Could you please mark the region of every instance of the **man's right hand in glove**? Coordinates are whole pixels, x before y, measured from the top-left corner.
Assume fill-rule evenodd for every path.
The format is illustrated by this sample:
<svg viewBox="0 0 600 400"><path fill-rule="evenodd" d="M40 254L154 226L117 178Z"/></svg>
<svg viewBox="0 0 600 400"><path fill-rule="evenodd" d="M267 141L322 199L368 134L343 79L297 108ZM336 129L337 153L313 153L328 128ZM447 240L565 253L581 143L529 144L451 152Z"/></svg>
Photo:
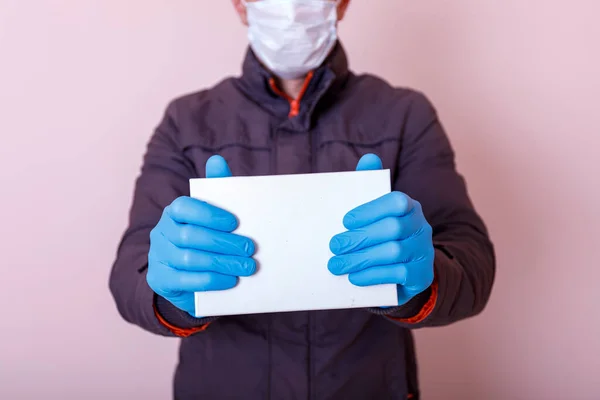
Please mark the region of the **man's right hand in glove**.
<svg viewBox="0 0 600 400"><path fill-rule="evenodd" d="M254 243L248 238L232 233L238 227L238 222L234 215L200 200L188 197L179 197L164 209L161 219L150 234L150 248L148 258L147 282L154 292L185 312L195 317L194 292L224 290L232 288L237 284L238 277L254 275L257 263L251 257L256 249ZM213 156L206 163L206 177L211 178L232 176L230 170L225 160L219 156Z"/></svg>

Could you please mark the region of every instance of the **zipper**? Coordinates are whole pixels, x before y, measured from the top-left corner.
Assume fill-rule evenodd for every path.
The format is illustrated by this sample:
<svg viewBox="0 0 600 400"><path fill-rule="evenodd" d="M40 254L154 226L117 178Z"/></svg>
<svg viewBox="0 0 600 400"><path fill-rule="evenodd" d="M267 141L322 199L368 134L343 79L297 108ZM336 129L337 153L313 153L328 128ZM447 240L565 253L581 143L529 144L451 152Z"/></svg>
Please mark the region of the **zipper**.
<svg viewBox="0 0 600 400"><path fill-rule="evenodd" d="M313 371L312 345L311 344L313 340L313 327L312 314L309 310L307 314L308 329L307 336L307 346L308 360L307 358L308 399L310 400L314 398L312 381ZM317 169L317 139L314 130L312 126L308 133L309 134L311 151L311 173L315 173ZM331 85L331 81L328 81L318 97L320 97L328 90ZM314 102L313 108L317 105Z"/></svg>
<svg viewBox="0 0 600 400"><path fill-rule="evenodd" d="M312 322L311 313L310 310L307 314L308 329L307 330L307 351L308 355L307 360L307 379L308 387L307 394L308 400L310 400L313 398L312 376L313 369L312 362L312 345L311 347L312 339Z"/></svg>
<svg viewBox="0 0 600 400"><path fill-rule="evenodd" d="M272 355L272 316L269 316L268 319L267 333L268 351L268 383L267 400L271 400L272 396L272 370L273 366Z"/></svg>
<svg viewBox="0 0 600 400"><path fill-rule="evenodd" d="M287 100L290 106L288 117L293 118L299 114L301 101L314 75L312 70L307 75L297 98L294 99L278 87L274 78L269 78L269 84L274 93ZM313 324L310 310L307 313L307 332L306 336L307 348L307 396L308 400L313 399L312 375L313 371L312 356ZM311 156L311 172L315 173L316 167L316 140L313 129L308 132L310 136ZM273 136L273 161L271 166L273 174L276 174L278 131L277 127ZM321 92L321 94L327 91L331 85L329 81ZM313 107L317 104L315 103Z"/></svg>
<svg viewBox="0 0 600 400"><path fill-rule="evenodd" d="M288 116L290 119L298 115L300 111L300 104L303 97L313 77L314 73L312 70L307 75L305 79L302 87L296 99L293 98L286 93L281 90L277 85L276 81L273 77L269 79L269 83L272 90L278 95L283 98L287 100L290 106L290 110Z"/></svg>

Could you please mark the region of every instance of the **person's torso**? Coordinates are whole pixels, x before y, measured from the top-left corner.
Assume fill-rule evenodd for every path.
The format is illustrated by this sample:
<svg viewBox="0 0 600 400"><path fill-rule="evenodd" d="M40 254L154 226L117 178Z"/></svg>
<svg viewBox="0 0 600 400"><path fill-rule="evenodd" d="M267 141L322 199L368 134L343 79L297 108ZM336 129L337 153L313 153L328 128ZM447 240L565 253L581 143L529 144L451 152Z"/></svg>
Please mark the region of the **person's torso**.
<svg viewBox="0 0 600 400"><path fill-rule="evenodd" d="M199 398L216 399L398 399L417 398L416 368L411 334L385 318L360 309L269 314L223 317L212 323L206 331L182 340L175 382L175 397L182 400ZM227 80L210 90L187 96L178 100L178 143L184 155L195 165L197 176L203 177L206 160L215 153L223 156L229 164L233 174L238 176L309 173L353 170L364 153L374 153L381 157L384 168L390 168L394 180L401 151L401 134L410 106L410 91L394 89L382 81L368 76L357 77L348 72L342 81L326 75L316 77L296 117L288 119L289 103L271 92L266 104L248 94L248 87L238 79ZM335 92L328 89L332 84L337 85Z"/></svg>

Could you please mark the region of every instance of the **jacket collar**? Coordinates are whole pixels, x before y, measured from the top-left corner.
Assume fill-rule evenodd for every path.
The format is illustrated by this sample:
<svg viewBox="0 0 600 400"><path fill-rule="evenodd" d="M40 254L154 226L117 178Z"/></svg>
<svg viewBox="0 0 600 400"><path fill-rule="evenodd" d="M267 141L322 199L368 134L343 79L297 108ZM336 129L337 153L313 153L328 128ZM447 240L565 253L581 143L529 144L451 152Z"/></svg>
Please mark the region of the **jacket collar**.
<svg viewBox="0 0 600 400"><path fill-rule="evenodd" d="M250 47L248 47L242 68L242 76L236 79L237 87L248 97L267 111L275 116L288 121L289 127L295 130L305 130L309 129L312 116L315 111L317 104L321 105L331 94L335 94L341 90L350 74L348 67L348 62L345 51L340 42L338 41L331 52L322 65L310 74L305 86L305 90L298 104L297 115L293 115L291 101L285 98L277 88L273 86L274 77L260 62Z"/></svg>

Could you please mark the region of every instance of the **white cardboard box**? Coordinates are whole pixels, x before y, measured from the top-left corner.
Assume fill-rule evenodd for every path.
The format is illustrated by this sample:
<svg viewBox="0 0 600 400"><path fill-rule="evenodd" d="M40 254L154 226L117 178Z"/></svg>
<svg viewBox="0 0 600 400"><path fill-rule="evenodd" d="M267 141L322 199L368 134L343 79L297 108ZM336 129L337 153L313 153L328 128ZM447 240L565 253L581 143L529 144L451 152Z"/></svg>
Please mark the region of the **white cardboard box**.
<svg viewBox="0 0 600 400"><path fill-rule="evenodd" d="M346 276L334 276L327 268L328 259L333 256L329 248L330 237L346 230L342 223L344 215L353 208L390 192L390 170L327 173L199 179L190 180L191 196L208 202L231 212L237 217L240 223L235 233L251 238L257 245L256 259L259 267L256 274L250 277L242 277L236 287L227 291L199 292L195 294L196 315L202 317L246 314L386 306L397 305L396 285L380 285L369 287L358 287L351 284Z"/></svg>

